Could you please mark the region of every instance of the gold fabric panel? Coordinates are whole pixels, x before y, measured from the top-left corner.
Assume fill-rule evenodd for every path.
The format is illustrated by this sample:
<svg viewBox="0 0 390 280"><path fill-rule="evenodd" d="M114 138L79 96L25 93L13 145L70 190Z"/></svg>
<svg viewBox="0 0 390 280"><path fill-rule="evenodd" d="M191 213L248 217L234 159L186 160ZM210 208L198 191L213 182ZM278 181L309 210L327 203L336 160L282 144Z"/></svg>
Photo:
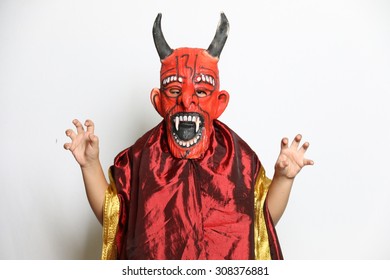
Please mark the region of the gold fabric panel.
<svg viewBox="0 0 390 280"><path fill-rule="evenodd" d="M103 213L103 245L101 259L104 260L116 259L116 248L115 239L119 218L120 202L117 193L116 187L110 171L109 173L110 184L106 191L105 195L105 199Z"/></svg>
<svg viewBox="0 0 390 280"><path fill-rule="evenodd" d="M254 229L255 243L255 260L271 260L270 248L268 238L267 228L265 223L265 219L263 209L265 202L266 197L271 181L270 179L266 177L264 168L261 166L259 173L256 179L254 194L255 212L255 225Z"/></svg>

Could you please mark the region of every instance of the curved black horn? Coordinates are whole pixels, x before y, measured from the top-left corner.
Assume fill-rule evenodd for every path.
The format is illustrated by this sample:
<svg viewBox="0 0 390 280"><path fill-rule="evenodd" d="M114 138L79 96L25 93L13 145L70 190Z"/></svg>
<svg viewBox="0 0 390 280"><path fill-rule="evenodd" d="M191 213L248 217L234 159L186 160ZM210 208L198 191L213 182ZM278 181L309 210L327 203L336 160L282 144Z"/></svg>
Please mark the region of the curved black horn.
<svg viewBox="0 0 390 280"><path fill-rule="evenodd" d="M219 58L225 43L227 39L229 28L229 23L224 13L221 13L221 17L220 20L216 33L212 42L208 48L207 51L211 56Z"/></svg>
<svg viewBox="0 0 390 280"><path fill-rule="evenodd" d="M171 54L173 51L169 46L166 41L163 35L161 27L161 19L162 15L163 14L159 13L156 18L153 27L153 37L156 48L160 58L162 60Z"/></svg>

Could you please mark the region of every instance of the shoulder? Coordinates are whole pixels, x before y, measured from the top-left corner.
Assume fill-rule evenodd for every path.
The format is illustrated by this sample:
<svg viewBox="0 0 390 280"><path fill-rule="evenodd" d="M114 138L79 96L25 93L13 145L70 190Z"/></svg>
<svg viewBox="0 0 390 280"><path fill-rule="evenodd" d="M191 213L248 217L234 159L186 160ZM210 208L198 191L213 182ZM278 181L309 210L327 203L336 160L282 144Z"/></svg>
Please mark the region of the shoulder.
<svg viewBox="0 0 390 280"><path fill-rule="evenodd" d="M114 160L114 161L116 165L122 161L126 162L131 158L140 154L145 148L149 143L157 141L163 129L163 122L161 122L153 128L148 131L137 140L134 144L118 153Z"/></svg>
<svg viewBox="0 0 390 280"><path fill-rule="evenodd" d="M256 154L244 139L243 139L234 131L228 126L222 122L218 120L214 120L214 126L216 133L217 141L219 137L220 139L220 135L226 136L230 138L234 144L235 147L238 148L242 149L246 151L250 154L252 154L256 155Z"/></svg>

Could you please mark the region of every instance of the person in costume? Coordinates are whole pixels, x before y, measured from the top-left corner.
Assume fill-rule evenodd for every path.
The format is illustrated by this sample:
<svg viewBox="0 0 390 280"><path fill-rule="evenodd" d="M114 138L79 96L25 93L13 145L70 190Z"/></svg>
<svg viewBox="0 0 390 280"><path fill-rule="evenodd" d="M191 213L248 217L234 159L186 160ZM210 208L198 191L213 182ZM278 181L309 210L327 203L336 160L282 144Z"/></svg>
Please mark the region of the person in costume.
<svg viewBox="0 0 390 280"><path fill-rule="evenodd" d="M312 165L314 161L304 158L310 143L300 144L302 136L298 134L289 146L288 138L282 138L280 153L276 162L273 180L267 178L264 169L255 152L233 131L218 119L228 105L229 93L220 89L218 61L228 35L229 23L223 12L215 36L208 49L192 48L171 49L163 35L161 27L161 13L157 16L153 28L153 38L161 61L160 88L153 88L150 96L153 106L163 119L158 125L146 133L131 146L118 154L109 170L109 184L106 180L99 158L99 139L94 133L94 124L90 119L85 122L85 127L77 120L72 121L78 132L69 129L65 132L71 139L71 143L65 143L64 148L71 151L81 168L87 195L91 207L103 228L103 242L102 259L251 259L283 259L275 227L284 212L295 177L305 165Z"/></svg>

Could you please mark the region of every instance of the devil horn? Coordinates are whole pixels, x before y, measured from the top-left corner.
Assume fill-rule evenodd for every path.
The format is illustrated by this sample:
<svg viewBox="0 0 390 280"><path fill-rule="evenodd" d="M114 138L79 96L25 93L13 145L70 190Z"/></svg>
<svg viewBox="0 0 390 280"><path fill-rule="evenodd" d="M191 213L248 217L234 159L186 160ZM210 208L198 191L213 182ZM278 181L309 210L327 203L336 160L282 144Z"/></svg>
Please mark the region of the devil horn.
<svg viewBox="0 0 390 280"><path fill-rule="evenodd" d="M156 48L160 58L162 60L171 54L173 51L169 46L166 41L163 35L161 27L161 19L162 15L163 14L159 13L156 18L153 27L153 37L155 45Z"/></svg>
<svg viewBox="0 0 390 280"><path fill-rule="evenodd" d="M207 50L207 51L210 55L214 57L219 58L225 43L227 39L229 28L229 23L224 13L221 13L221 16L219 24L217 28L217 30L213 40Z"/></svg>

